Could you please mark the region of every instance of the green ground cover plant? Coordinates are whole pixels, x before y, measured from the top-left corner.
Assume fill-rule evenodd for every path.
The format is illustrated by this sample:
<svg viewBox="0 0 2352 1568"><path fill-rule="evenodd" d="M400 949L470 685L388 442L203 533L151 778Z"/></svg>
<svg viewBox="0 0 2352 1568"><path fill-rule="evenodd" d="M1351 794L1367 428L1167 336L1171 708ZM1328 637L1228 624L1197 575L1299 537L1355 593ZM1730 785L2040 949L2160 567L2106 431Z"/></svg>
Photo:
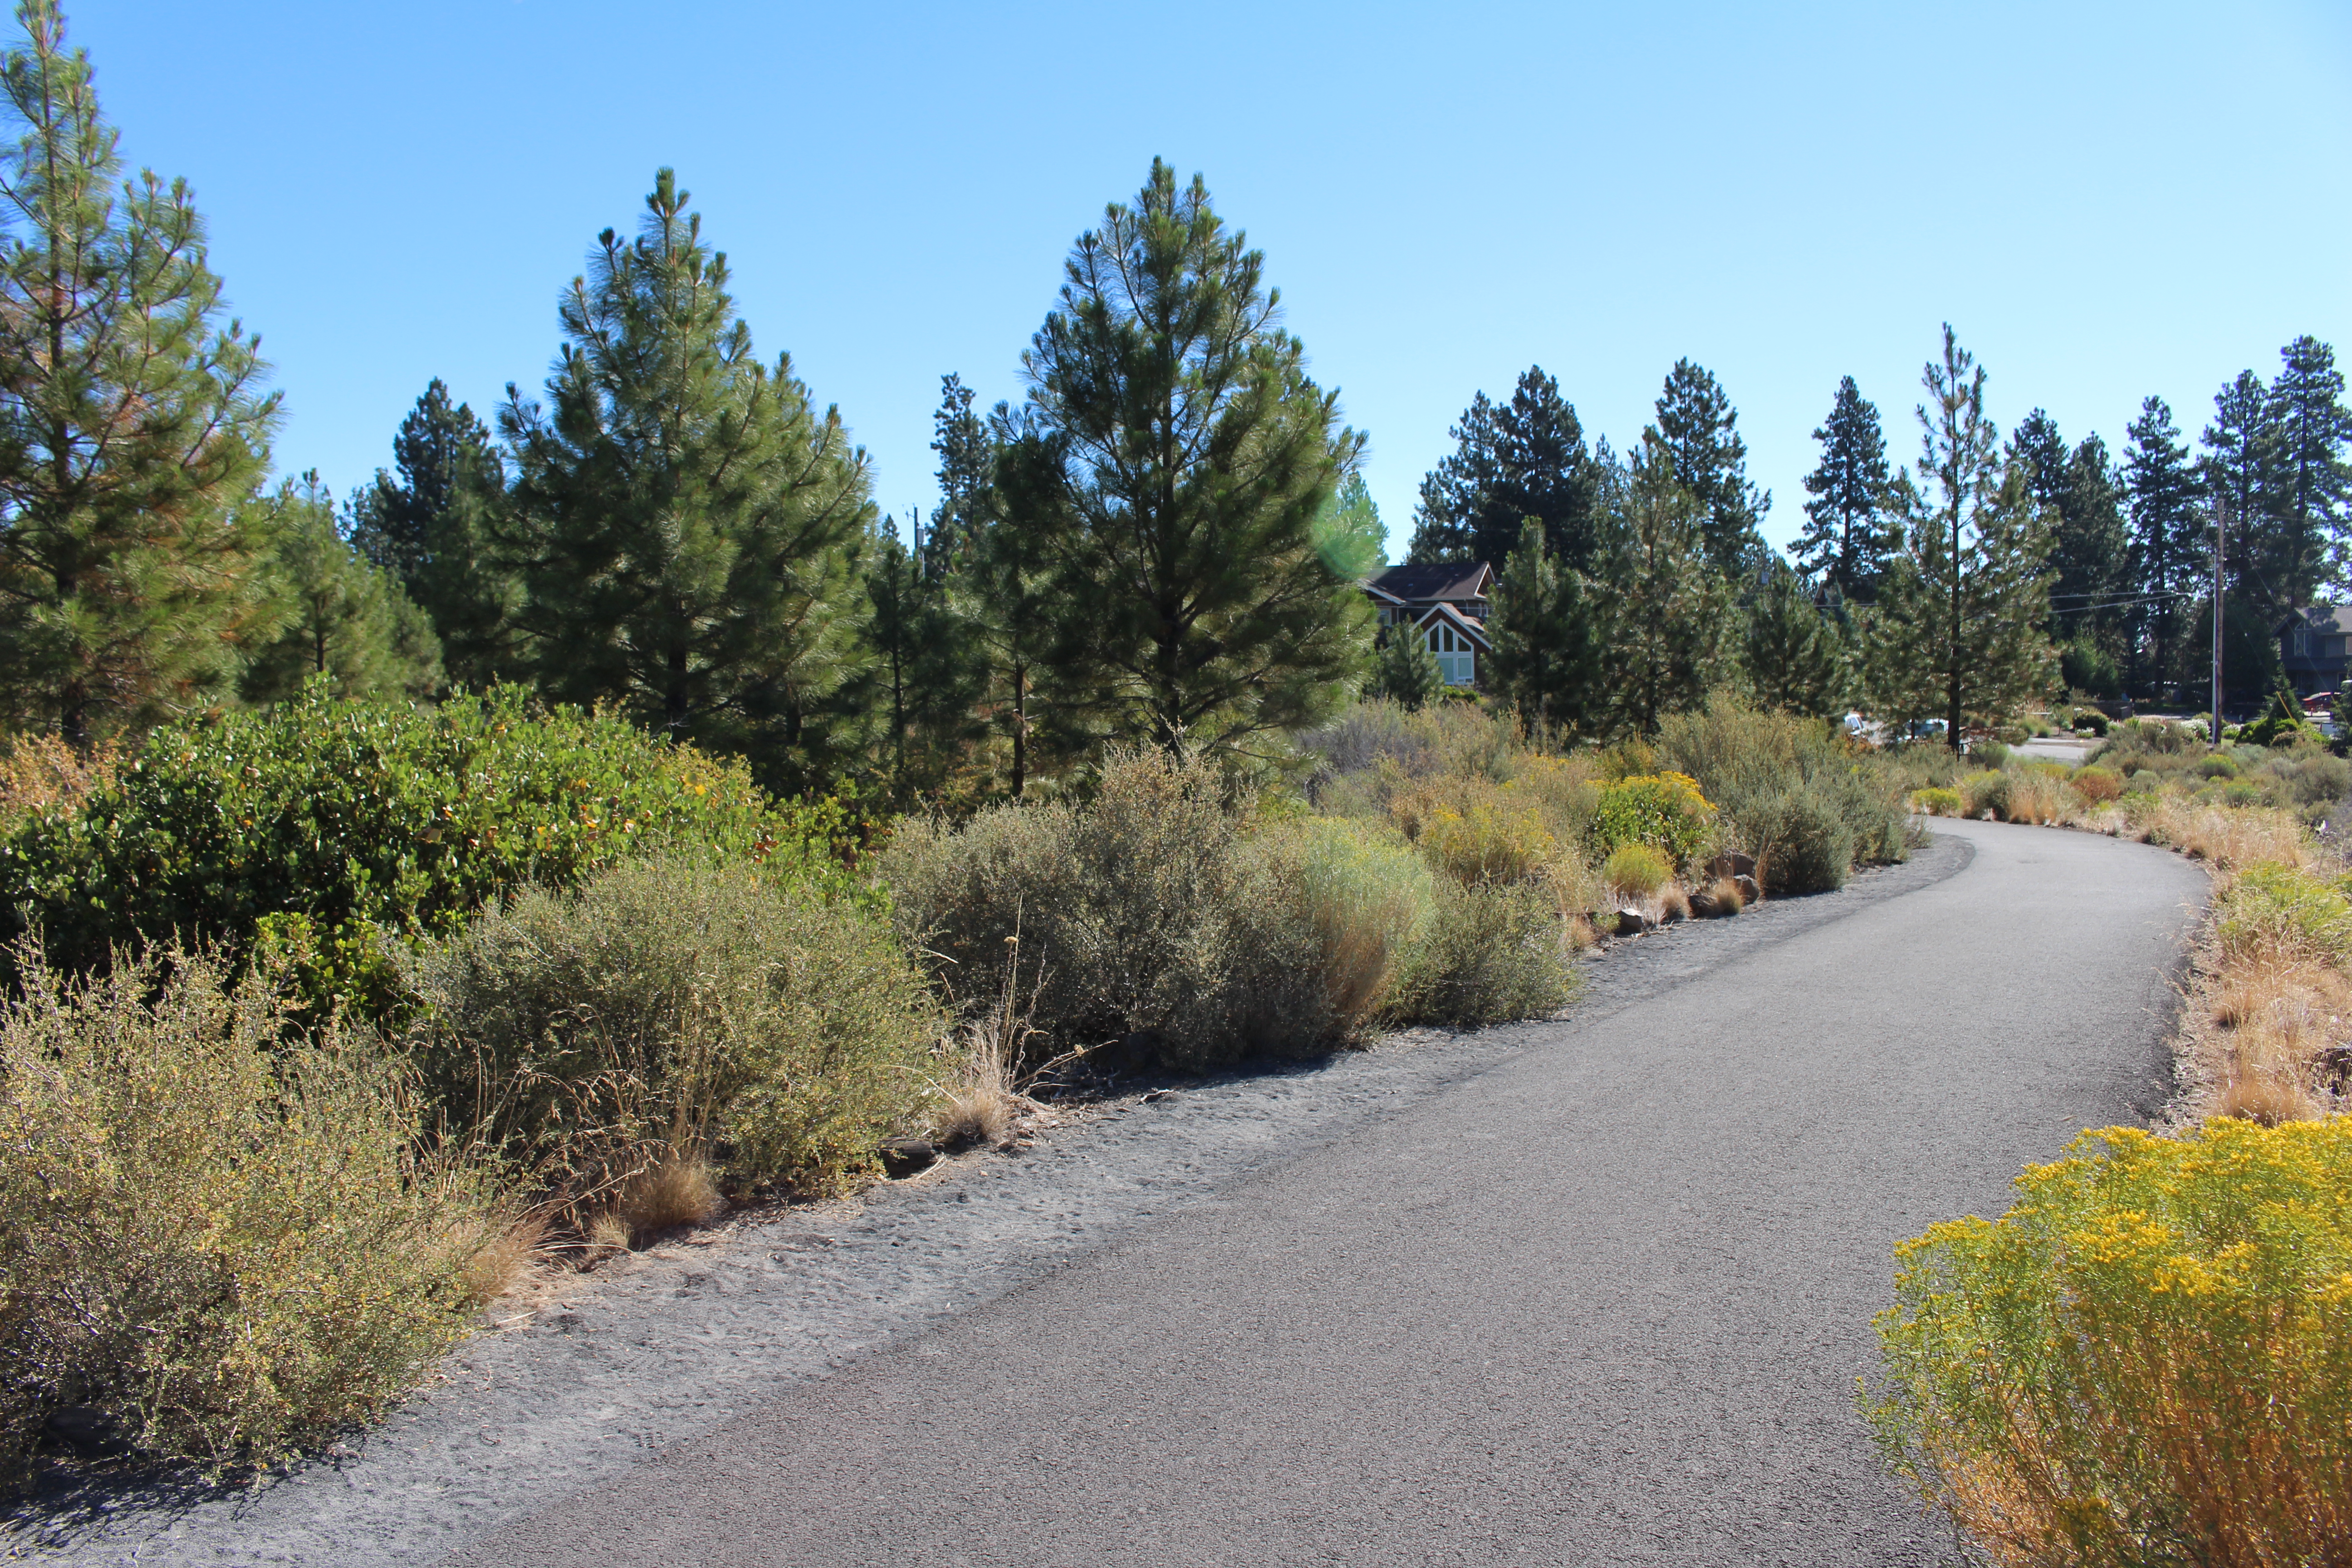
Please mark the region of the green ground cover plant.
<svg viewBox="0 0 2352 1568"><path fill-rule="evenodd" d="M488 1170L463 1146L425 1153L425 1105L402 1064L373 1037L334 1019L307 1034L294 1029L293 999L266 970L234 976L218 953L173 946L125 956L103 977L68 977L19 943L16 992L0 999L0 1463L22 1461L51 1415L71 1407L131 1449L219 1467L262 1465L303 1441L380 1412L466 1331L484 1294L502 1282L482 1266L500 1227Z"/></svg>
<svg viewBox="0 0 2352 1568"><path fill-rule="evenodd" d="M341 700L315 684L297 702L157 730L97 789L22 817L0 840L0 937L37 930L50 961L73 971L101 966L117 945L184 934L241 952L257 947L275 952L317 1005L339 1002L381 1016L400 1005L393 950L450 931L484 903L527 884L565 886L598 867L674 845L691 845L849 891L865 826L839 802L782 806L755 788L742 765L659 742L619 720L541 705L517 688L455 699L428 712L398 702Z"/></svg>
<svg viewBox="0 0 2352 1568"><path fill-rule="evenodd" d="M1972 1217L1938 1225L1897 1250L1896 1304L1878 1319L1886 1378L1864 1406L1887 1460L2003 1568L2138 1568L2171 1564L2339 1564L2352 1560L2352 1121L2338 1118L2270 1127L2221 1119L2179 1139L2120 1127L2084 1134L2058 1163L2027 1169L2011 1208L1996 1223Z"/></svg>

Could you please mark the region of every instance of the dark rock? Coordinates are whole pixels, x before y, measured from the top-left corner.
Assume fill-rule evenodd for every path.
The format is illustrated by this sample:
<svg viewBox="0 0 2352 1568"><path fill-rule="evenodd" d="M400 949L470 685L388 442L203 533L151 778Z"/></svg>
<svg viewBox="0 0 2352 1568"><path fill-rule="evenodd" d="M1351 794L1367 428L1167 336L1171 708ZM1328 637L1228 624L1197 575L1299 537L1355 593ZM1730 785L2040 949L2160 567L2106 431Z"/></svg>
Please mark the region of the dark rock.
<svg viewBox="0 0 2352 1568"><path fill-rule="evenodd" d="M79 1453L89 1456L112 1456L129 1452L129 1446L114 1418L103 1411L86 1405L68 1405L50 1414L44 1424L47 1434L67 1443Z"/></svg>
<svg viewBox="0 0 2352 1568"><path fill-rule="evenodd" d="M939 1159L939 1152L929 1141L913 1136L888 1140L881 1144L879 1152L887 1174L894 1179L908 1176L929 1167Z"/></svg>
<svg viewBox="0 0 2352 1568"><path fill-rule="evenodd" d="M1653 923L1640 910L1625 908L1617 910L1615 934L1621 937L1635 936L1650 928Z"/></svg>
<svg viewBox="0 0 2352 1568"><path fill-rule="evenodd" d="M1735 876L1733 879L1745 903L1751 903L1760 901L1762 894L1753 875L1743 873Z"/></svg>
<svg viewBox="0 0 2352 1568"><path fill-rule="evenodd" d="M1176 1091L1163 1089L1152 1090L1142 1097L1143 1103L1156 1103L1172 1098Z"/></svg>
<svg viewBox="0 0 2352 1568"><path fill-rule="evenodd" d="M1732 912L1732 907L1727 901L1717 900L1710 890L1703 889L1689 895L1688 903L1691 915L1698 919L1711 919Z"/></svg>
<svg viewBox="0 0 2352 1568"><path fill-rule="evenodd" d="M1752 856L1737 852L1730 852L1717 856L1708 863L1705 872L1709 881L1727 878L1753 879L1757 862Z"/></svg>

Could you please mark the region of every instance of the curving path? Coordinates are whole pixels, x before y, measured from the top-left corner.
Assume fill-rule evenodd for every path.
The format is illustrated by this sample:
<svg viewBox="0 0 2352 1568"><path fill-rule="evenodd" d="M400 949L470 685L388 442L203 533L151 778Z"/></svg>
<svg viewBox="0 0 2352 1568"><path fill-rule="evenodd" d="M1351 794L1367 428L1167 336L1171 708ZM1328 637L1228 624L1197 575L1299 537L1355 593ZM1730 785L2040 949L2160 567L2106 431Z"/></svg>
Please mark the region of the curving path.
<svg viewBox="0 0 2352 1568"><path fill-rule="evenodd" d="M1940 1216L2002 1207L2008 1179L2086 1126L2147 1118L2164 1098L2167 978L2205 885L2198 868L2150 847L2047 829L1938 823L1974 851L1956 875L1743 953L1643 1003L1532 1032L1528 1048L1305 1157L1256 1173L835 1374L793 1388L597 1487L514 1521L449 1560L473 1564L1172 1564L1911 1563L1942 1560L1949 1546L1876 1468L1851 1400L1873 1357L1869 1317L1887 1300L1891 1244Z"/></svg>

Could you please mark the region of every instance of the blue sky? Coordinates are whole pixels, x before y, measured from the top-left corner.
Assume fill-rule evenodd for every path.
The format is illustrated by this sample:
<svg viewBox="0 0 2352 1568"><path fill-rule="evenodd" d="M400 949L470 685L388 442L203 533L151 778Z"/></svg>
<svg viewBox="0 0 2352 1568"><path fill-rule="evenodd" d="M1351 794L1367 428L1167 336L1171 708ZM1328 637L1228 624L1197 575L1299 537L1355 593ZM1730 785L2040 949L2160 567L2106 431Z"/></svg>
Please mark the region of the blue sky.
<svg viewBox="0 0 2352 1568"><path fill-rule="evenodd" d="M191 180L235 308L262 333L289 410L278 466L317 469L340 495L387 462L394 426L434 374L488 416L510 380L535 390L557 345L554 300L604 226L633 225L657 164L674 164L734 269L738 299L765 355L782 349L875 456L879 503L901 515L933 498L929 421L941 373L958 370L986 401L1018 395L1018 355L1051 304L1071 238L1139 185L1153 154L1205 175L1220 210L1259 246L1316 368L1372 443L1366 474L1401 553L1417 487L1475 390L1503 394L1530 362L1556 374L1591 432L1633 440L1677 355L1713 368L1738 405L1780 545L1795 534L1815 427L1846 373L1881 406L1898 458L1913 455L1917 374L1948 319L1985 364L2001 425L2044 405L2071 440L2095 427L2116 445L2144 395L2164 395L2193 431L2221 381L2308 331L2352 353L2352 5L2290 0L2232 4L1631 5L618 5L596 0L410 0L394 5L89 0L68 11L129 161Z"/></svg>

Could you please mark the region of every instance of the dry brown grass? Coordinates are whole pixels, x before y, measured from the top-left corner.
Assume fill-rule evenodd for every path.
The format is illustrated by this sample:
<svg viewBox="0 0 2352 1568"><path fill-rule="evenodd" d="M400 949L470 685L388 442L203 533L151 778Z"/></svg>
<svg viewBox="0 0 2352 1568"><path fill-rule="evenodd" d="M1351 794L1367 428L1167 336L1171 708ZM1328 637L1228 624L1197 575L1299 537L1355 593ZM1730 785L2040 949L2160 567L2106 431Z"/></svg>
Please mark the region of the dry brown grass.
<svg viewBox="0 0 2352 1568"><path fill-rule="evenodd" d="M1689 919L1692 911L1689 898L1684 889L1677 885L1669 884L1657 893L1658 917L1661 921L1676 921Z"/></svg>
<svg viewBox="0 0 2352 1568"><path fill-rule="evenodd" d="M607 1213L628 1231L632 1241L676 1226L700 1224L724 1207L710 1164L698 1151L673 1146L661 1159L625 1181Z"/></svg>
<svg viewBox="0 0 2352 1568"><path fill-rule="evenodd" d="M2230 868L2266 860L2306 870L2314 862L2314 847L2292 813L2264 807L2229 807L2199 804L2172 797L2158 797L2133 816L2138 837Z"/></svg>
<svg viewBox="0 0 2352 1568"><path fill-rule="evenodd" d="M531 1213L501 1226L495 1236L472 1251L464 1278L464 1286L470 1299L484 1305L494 1302L521 1284L548 1255L550 1217L542 1212Z"/></svg>

